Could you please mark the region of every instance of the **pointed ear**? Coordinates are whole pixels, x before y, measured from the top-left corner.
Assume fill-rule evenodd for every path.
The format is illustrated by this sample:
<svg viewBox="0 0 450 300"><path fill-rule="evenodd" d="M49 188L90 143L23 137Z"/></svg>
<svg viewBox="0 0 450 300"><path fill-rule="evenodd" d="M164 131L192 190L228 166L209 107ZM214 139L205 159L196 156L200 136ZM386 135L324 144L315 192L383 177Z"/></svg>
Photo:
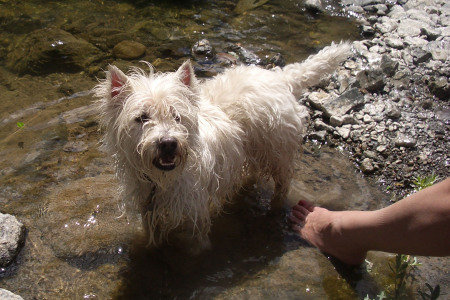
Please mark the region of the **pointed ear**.
<svg viewBox="0 0 450 300"><path fill-rule="evenodd" d="M127 82L128 78L121 70L114 66L110 65L108 69L107 76L107 81L109 81L110 87L110 93L111 99L117 96L121 93L124 86Z"/></svg>
<svg viewBox="0 0 450 300"><path fill-rule="evenodd" d="M192 88L196 83L196 79L194 71L190 61L188 59L187 61L183 63L176 73L178 76L181 82L187 86Z"/></svg>

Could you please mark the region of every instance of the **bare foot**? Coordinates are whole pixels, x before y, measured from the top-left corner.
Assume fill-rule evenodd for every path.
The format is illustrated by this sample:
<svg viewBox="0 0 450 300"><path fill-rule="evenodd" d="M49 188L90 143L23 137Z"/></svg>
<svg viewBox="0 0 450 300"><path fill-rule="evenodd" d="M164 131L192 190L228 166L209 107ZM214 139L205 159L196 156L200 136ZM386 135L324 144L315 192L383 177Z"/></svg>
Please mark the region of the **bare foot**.
<svg viewBox="0 0 450 300"><path fill-rule="evenodd" d="M351 235L345 233L346 218L351 218L351 211L330 211L324 208L314 206L311 202L300 200L297 205L293 206L290 219L293 223L293 229L304 239L322 251L331 255L348 264L355 265L363 263L366 256L367 250L361 249L356 240Z"/></svg>

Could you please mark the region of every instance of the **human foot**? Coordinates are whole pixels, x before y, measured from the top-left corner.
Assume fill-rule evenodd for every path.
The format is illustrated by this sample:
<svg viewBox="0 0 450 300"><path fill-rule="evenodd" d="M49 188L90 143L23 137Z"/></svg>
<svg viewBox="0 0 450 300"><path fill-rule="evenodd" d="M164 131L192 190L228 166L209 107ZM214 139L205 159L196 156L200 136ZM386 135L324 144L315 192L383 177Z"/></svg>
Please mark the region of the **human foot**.
<svg viewBox="0 0 450 300"><path fill-rule="evenodd" d="M314 206L311 202L300 200L297 205L293 206L290 219L293 223L293 229L304 239L322 251L331 255L348 264L355 265L361 264L364 260L366 256L366 251L362 249L357 245L357 241L353 239L351 234L347 234L345 224L346 218L352 218L351 214L356 212L347 211L339 212L330 211L324 208Z"/></svg>

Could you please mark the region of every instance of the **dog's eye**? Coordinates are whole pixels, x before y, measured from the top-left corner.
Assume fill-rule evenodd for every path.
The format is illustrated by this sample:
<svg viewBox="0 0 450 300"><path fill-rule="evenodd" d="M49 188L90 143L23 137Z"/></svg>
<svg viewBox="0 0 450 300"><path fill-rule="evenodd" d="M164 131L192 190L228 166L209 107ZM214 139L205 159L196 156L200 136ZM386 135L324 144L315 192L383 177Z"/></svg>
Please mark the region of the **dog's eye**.
<svg viewBox="0 0 450 300"><path fill-rule="evenodd" d="M150 119L150 117L145 113L144 113L139 116L140 117L135 118L135 121L139 123L145 123L149 121Z"/></svg>
<svg viewBox="0 0 450 300"><path fill-rule="evenodd" d="M179 115L177 114L174 115L174 120L178 123L179 123L181 119Z"/></svg>

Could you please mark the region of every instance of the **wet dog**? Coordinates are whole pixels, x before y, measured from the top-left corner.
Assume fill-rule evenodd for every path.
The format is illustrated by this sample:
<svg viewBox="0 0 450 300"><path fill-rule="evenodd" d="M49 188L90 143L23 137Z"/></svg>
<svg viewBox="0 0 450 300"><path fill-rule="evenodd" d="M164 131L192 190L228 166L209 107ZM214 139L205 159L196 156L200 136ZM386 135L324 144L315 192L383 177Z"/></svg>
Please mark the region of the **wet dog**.
<svg viewBox="0 0 450 300"><path fill-rule="evenodd" d="M156 73L151 69L149 75L136 67L127 75L114 66L110 66L105 78L95 89L101 115L101 123L105 129L104 144L115 160L116 172L125 204L130 205L140 210L150 245L157 245L174 237L189 242L190 252L197 252L209 245L209 234L213 216L220 212L225 201L229 200L240 186L243 178L247 176L266 179L272 177L275 183L273 207L281 206L280 202L288 191L293 172L293 162L301 147L307 113L306 108L299 105L296 99L305 89L318 83L321 78L331 73L349 54L350 46L346 42L329 46L301 63L290 64L283 68L267 70L254 66L236 66L209 80L201 82L196 78L190 62L186 62L174 73Z"/></svg>

